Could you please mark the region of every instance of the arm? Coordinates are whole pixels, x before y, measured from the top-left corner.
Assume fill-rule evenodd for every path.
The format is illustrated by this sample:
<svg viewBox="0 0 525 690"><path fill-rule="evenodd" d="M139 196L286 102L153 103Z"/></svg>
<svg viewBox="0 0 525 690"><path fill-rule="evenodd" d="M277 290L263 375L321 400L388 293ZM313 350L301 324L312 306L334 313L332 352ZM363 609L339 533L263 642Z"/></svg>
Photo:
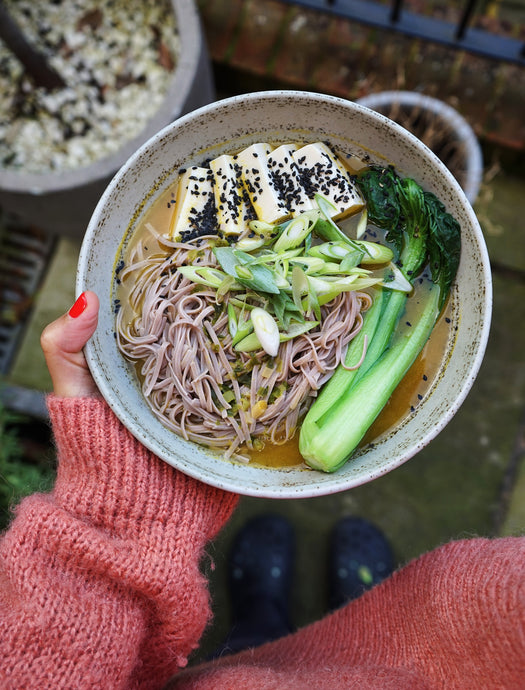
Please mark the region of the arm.
<svg viewBox="0 0 525 690"><path fill-rule="evenodd" d="M105 688L158 688L185 663L210 617L206 583L198 568L207 541L214 537L234 508L236 497L184 476L146 450L122 426L93 388L74 339L83 330L82 347L95 328L98 303L88 292L89 306L76 318L66 315L43 336L43 345L53 381L61 396L50 396L48 404L56 440L59 464L55 488L50 495L36 495L22 501L10 530L5 535L0 546L0 646L2 687ZM58 354L65 344L76 352Z"/></svg>

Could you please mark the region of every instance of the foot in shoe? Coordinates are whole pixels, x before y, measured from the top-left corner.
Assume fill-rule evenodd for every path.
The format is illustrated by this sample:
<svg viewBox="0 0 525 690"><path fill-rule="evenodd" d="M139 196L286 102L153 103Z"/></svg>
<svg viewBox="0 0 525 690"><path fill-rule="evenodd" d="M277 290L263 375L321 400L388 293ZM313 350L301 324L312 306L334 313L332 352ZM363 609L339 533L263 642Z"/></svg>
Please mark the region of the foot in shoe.
<svg viewBox="0 0 525 690"><path fill-rule="evenodd" d="M285 635L292 631L289 612L289 604L292 585L294 552L295 548L293 529L287 519L274 515L261 515L252 519L240 530L233 543L229 566L229 587L232 609L232 629L226 641L221 648L221 653L230 652L258 645Z"/></svg>
<svg viewBox="0 0 525 690"><path fill-rule="evenodd" d="M386 538L380 530L367 520L357 517L346 517L336 524L332 533L329 552L328 577L329 593L329 607L334 609L357 597L364 592L380 582L386 577L391 574L394 568L394 561L391 548Z"/></svg>

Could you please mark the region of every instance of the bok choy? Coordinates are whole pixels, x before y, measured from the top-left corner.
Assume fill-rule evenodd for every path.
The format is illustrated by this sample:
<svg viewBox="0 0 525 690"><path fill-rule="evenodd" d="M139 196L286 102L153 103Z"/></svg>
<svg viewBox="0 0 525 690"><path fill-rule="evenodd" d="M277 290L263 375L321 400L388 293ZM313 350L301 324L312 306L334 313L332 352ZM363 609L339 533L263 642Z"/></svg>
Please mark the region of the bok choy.
<svg viewBox="0 0 525 690"><path fill-rule="evenodd" d="M369 222L386 231L386 240L394 245L397 254L396 267L411 285L428 263L432 278L425 305L418 323L404 330L399 328L400 317L406 307L407 292L374 288L374 304L365 316L361 331L348 348L344 367L340 366L324 387L306 415L301 428L299 446L301 454L309 466L327 472L334 472L348 460L424 346L444 304L458 268L461 248L460 226L433 194L425 191L412 179L399 177L392 167L373 166L362 171L355 179L366 202Z"/></svg>

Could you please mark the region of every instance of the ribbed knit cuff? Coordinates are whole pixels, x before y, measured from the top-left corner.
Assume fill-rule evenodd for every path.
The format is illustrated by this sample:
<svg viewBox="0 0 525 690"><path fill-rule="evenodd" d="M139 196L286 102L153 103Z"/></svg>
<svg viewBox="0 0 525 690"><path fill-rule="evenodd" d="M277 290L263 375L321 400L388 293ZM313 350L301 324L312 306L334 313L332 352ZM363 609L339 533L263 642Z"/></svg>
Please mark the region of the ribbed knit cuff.
<svg viewBox="0 0 525 690"><path fill-rule="evenodd" d="M157 457L136 440L125 428L101 398L61 398L51 395L47 401L57 446L59 464L54 496L56 502L69 512L97 526L127 538L137 536L151 527L186 522L206 540L213 538L230 515L237 502L237 495L211 487L184 475Z"/></svg>

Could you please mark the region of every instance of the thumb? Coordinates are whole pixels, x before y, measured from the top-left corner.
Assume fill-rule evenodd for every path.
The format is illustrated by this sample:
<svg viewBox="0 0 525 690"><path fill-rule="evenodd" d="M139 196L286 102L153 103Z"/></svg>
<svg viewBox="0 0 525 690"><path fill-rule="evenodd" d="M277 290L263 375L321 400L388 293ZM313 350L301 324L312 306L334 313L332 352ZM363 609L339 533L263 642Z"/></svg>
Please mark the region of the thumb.
<svg viewBox="0 0 525 690"><path fill-rule="evenodd" d="M99 300L95 293L88 291L82 293L68 313L64 314L45 328L41 336L41 345L51 377L55 394L62 397L81 397L98 395L98 390L92 378L83 353L83 348L96 329L98 321Z"/></svg>

